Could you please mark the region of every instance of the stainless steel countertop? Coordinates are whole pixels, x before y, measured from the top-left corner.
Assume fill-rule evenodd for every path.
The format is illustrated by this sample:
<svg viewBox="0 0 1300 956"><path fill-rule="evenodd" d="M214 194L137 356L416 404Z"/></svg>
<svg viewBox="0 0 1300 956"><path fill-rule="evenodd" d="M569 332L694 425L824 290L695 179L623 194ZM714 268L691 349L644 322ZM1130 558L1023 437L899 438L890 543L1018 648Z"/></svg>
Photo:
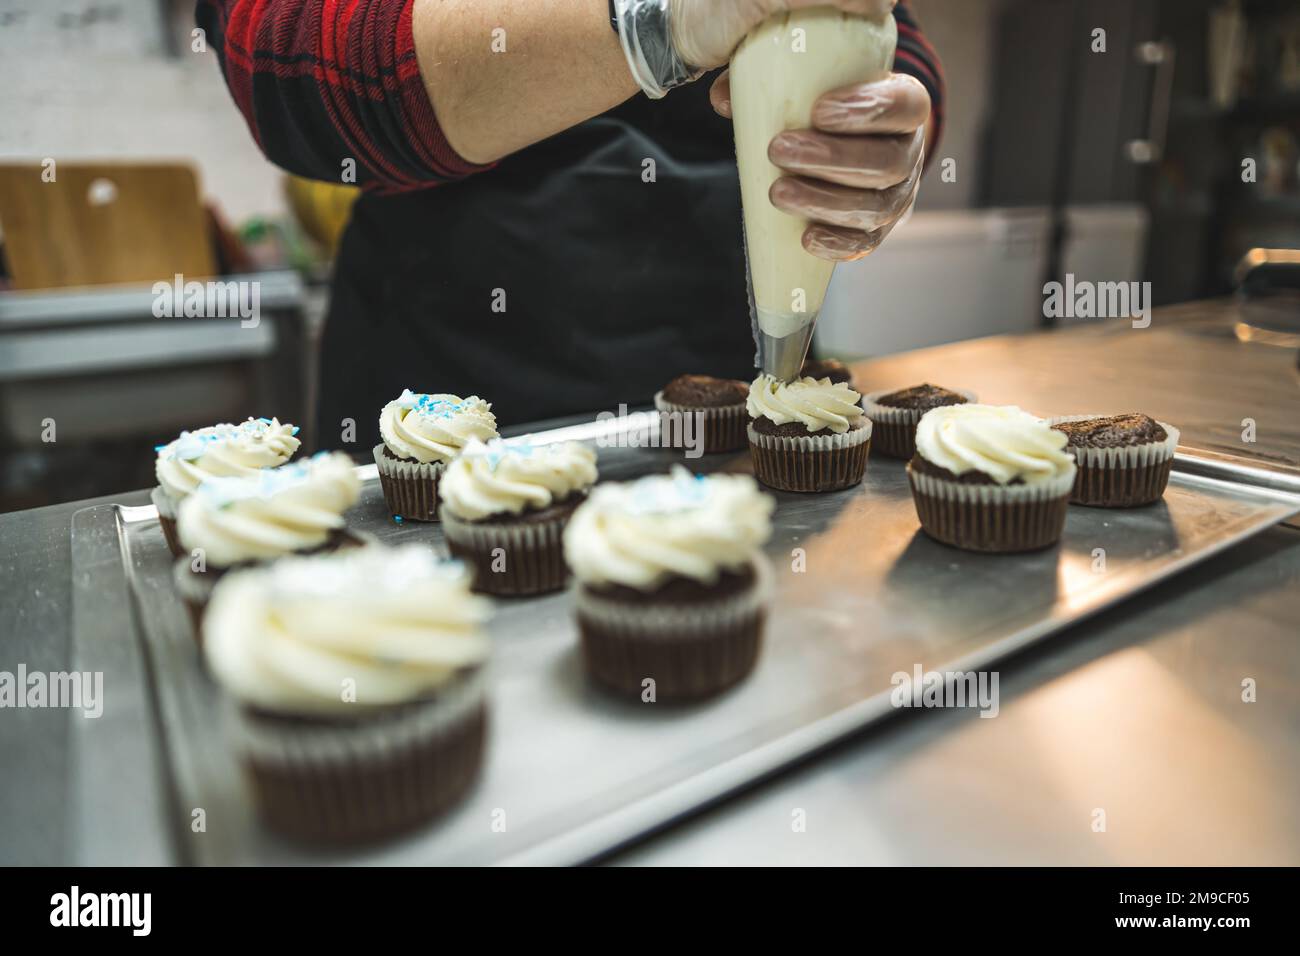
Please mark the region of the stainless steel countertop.
<svg viewBox="0 0 1300 956"><path fill-rule="evenodd" d="M610 857L614 863L1300 863L1300 555L1300 530L1279 526L1003 665L1000 715L991 721L967 712L906 712L744 794ZM863 363L856 369L862 387L872 389L928 382L977 390L982 400L1015 403L1041 413L1142 410L1181 426L1185 444L1300 466L1300 390L1295 351L1237 341L1228 304L1209 303L1156 311L1151 329L1136 330L1115 322L1051 333L977 340ZM70 518L83 502L0 516L0 671L66 669L70 646ZM0 710L0 863L68 862L69 724L67 711ZM1257 444L1241 442L1242 418L1256 421ZM1258 702L1242 703L1242 680L1258 681ZM143 505L148 495L139 492L103 499ZM1097 809L1105 811L1106 832L1093 831Z"/></svg>

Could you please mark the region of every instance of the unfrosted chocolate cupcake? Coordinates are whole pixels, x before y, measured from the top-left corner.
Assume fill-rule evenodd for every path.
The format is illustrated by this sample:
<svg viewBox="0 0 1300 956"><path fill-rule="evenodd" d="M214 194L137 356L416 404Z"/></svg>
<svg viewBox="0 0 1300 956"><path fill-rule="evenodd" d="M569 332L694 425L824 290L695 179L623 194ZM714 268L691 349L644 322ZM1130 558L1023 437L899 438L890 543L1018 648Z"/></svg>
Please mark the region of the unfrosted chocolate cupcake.
<svg viewBox="0 0 1300 956"><path fill-rule="evenodd" d="M697 443L704 453L735 451L745 448L746 402L749 386L742 381L716 378L705 375L681 375L669 382L655 397L655 406L659 413L660 447L678 448ZM698 438L701 429L703 434L702 441Z"/></svg>
<svg viewBox="0 0 1300 956"><path fill-rule="evenodd" d="M1109 416L1063 416L1051 420L1052 427L1067 436L1067 450L1074 455L1079 470L1071 496L1072 503L1103 507L1132 507L1150 504L1160 499L1166 489L1179 439L1179 430L1139 412Z"/></svg>
<svg viewBox="0 0 1300 956"><path fill-rule="evenodd" d="M750 417L747 433L756 477L767 486L794 492L826 492L856 485L863 479L873 431L872 423L864 416L859 394L845 384L807 378L786 384L763 374L752 384L747 407Z"/></svg>
<svg viewBox="0 0 1300 956"><path fill-rule="evenodd" d="M952 390L927 383L898 390L873 392L866 395L863 402L866 413L873 423L873 441L878 452L891 457L908 460L916 453L915 434L917 424L925 413L935 408L974 402L977 398L972 392Z"/></svg>
<svg viewBox="0 0 1300 956"><path fill-rule="evenodd" d="M575 604L586 671L594 681L622 696L645 701L693 699L715 694L745 677L755 665L760 648L771 574L760 548L770 535L774 502L746 475L693 476L680 466L670 475L657 475L630 482L598 485L570 521L564 536L565 555L576 576Z"/></svg>
<svg viewBox="0 0 1300 956"><path fill-rule="evenodd" d="M1062 534L1071 490L1077 470L1065 447L1064 436L1036 417L1010 406L990 406L973 403L938 407L923 415L916 429L916 454L906 467L918 517L924 532L939 542L966 550L1003 553L1035 550L1056 544Z"/></svg>
<svg viewBox="0 0 1300 956"><path fill-rule="evenodd" d="M485 740L486 706L484 671L489 648L482 626L489 611L485 601L468 593L468 574L459 562L438 562L426 546L385 547L373 545L350 552L311 558L287 558L261 569L234 572L219 583L206 614L204 654L210 673L227 696L225 724L249 778L256 807L269 826L290 837L312 843L349 843L391 836L424 823L461 799L479 773Z"/></svg>
<svg viewBox="0 0 1300 956"><path fill-rule="evenodd" d="M447 468L440 482L441 507L440 515L450 551L474 568L474 590L499 595L537 594L562 589L567 577L561 535L575 509L585 500L587 491L597 480L596 455L590 447L574 442L535 446L526 441L511 443L497 440L484 444L473 440Z"/></svg>
<svg viewBox="0 0 1300 956"><path fill-rule="evenodd" d="M847 384L850 388L857 389L851 370L838 359L808 359L804 364L800 372L800 378L829 379L832 384Z"/></svg>

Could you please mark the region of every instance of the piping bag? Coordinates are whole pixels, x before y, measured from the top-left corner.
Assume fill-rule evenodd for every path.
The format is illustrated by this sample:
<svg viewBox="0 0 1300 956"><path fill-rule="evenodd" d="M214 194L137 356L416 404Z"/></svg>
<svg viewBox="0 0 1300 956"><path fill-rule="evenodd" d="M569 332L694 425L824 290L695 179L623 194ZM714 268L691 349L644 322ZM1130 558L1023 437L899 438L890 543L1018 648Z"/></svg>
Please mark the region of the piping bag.
<svg viewBox="0 0 1300 956"><path fill-rule="evenodd" d="M741 188L751 322L757 348L755 363L762 372L786 382L799 377L835 263L812 255L803 248L801 237L808 222L777 209L769 200L769 189L782 172L767 159L770 139L785 129L810 128L812 107L818 96L837 87L885 78L892 67L897 36L894 18L887 14L879 21L850 15L825 7L778 14L763 22L741 42L730 62L731 105Z"/></svg>

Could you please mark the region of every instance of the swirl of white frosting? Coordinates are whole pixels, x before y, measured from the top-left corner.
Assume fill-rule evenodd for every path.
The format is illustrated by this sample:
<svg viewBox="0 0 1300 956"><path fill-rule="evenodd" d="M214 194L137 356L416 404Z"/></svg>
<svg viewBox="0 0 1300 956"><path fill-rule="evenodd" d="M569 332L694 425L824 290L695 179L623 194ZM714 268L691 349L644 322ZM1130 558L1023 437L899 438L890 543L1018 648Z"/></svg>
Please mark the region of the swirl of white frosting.
<svg viewBox="0 0 1300 956"><path fill-rule="evenodd" d="M464 398L449 394L431 394L413 393L407 388L399 398L387 404L381 412L379 424L383 442L394 456L423 463L451 461L472 437L485 441L498 436L495 417L491 411L491 405L476 396Z"/></svg>
<svg viewBox="0 0 1300 956"><path fill-rule="evenodd" d="M484 443L472 438L459 456L448 466L439 483L439 495L445 507L456 517L471 521L502 513L519 514L526 510L541 509L578 491L584 491L596 482L597 475L595 451L575 441L534 446L526 442L506 443L499 439Z"/></svg>
<svg viewBox="0 0 1300 956"><path fill-rule="evenodd" d="M233 572L217 584L204 618L204 653L213 677L243 704L276 712L306 715L340 715L414 701L429 696L448 681L487 660L489 645L481 627L488 614L487 602L469 593L469 575L459 562L438 561L427 547L413 544L395 548L374 545L318 556L285 558L268 566Z"/></svg>
<svg viewBox="0 0 1300 956"><path fill-rule="evenodd" d="M188 496L208 477L250 475L260 470L279 466L291 458L300 445L297 426L279 423L278 419L251 418L240 424L224 423L185 432L168 444L157 447L155 470L159 485L176 503Z"/></svg>
<svg viewBox="0 0 1300 956"><path fill-rule="evenodd" d="M318 454L309 459L256 473L248 477L209 477L182 503L178 512L178 531L181 542L187 550L202 549L209 565L227 567L245 561L267 559L320 546L326 542L331 532L344 526L343 512L358 500L361 487L350 458L340 452Z"/></svg>
<svg viewBox="0 0 1300 956"><path fill-rule="evenodd" d="M794 422L802 423L811 433L825 429L837 433L845 432L863 417L864 412L860 404L860 394L845 383L832 383L829 378L817 379L805 378L790 382L784 382L762 373L751 385L747 402L747 412L752 419L766 418L779 425Z"/></svg>
<svg viewBox="0 0 1300 956"><path fill-rule="evenodd" d="M1048 423L1014 406L997 406L969 403L935 408L927 412L919 421L916 434L917 451L924 459L957 475L974 470L990 476L999 484L1006 484L1018 478L1027 485L1050 480L1074 471L1074 458L1064 450L1068 441L1064 434L1053 430Z"/></svg>
<svg viewBox="0 0 1300 956"><path fill-rule="evenodd" d="M774 499L760 492L752 477L741 475L694 476L678 465L669 475L653 475L633 482L598 484L572 517L563 535L566 562L583 583L612 583L651 591L670 578L684 577L711 584L723 569L738 569L747 563L770 535Z"/></svg>

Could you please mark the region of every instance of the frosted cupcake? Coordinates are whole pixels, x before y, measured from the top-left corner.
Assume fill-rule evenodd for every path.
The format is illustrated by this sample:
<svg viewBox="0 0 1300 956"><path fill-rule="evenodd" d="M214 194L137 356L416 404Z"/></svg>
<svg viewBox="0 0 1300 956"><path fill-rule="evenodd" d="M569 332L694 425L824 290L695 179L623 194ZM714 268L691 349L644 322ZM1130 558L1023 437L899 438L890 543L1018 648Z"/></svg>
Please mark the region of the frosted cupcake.
<svg viewBox="0 0 1300 956"><path fill-rule="evenodd" d="M749 416L748 436L756 478L765 484L781 490L800 492L825 492L853 486L863 480L873 427L860 405L861 396L846 383L807 378L787 383L762 374L751 385L747 404Z"/></svg>
<svg viewBox="0 0 1300 956"><path fill-rule="evenodd" d="M916 454L906 467L921 528L935 540L966 550L990 552L1020 552L1049 547L1060 539L1077 470L1072 456L1066 452L1066 437L1045 422L1013 406L988 406L974 403L939 407L924 414L916 429Z"/></svg>
<svg viewBox="0 0 1300 956"><path fill-rule="evenodd" d="M488 440L498 435L490 404L474 395L463 399L455 395L413 393L408 389L383 408L379 422L382 442L373 449L384 497L391 513L396 517L424 521L437 521L438 484L444 469L471 439Z"/></svg>
<svg viewBox="0 0 1300 956"><path fill-rule="evenodd" d="M493 440L486 444L473 439L445 471L440 482L441 518L450 551L474 568L474 590L501 595L536 594L563 588L567 577L562 544L563 529L598 477L594 450L574 442L537 446Z"/></svg>
<svg viewBox="0 0 1300 956"><path fill-rule="evenodd" d="M336 451L245 477L217 477L206 480L182 503L178 516L178 535L185 553L175 566L174 579L182 598L198 618L218 579L232 568L269 561L280 557L358 545L364 540L345 529L344 512L360 498L360 482L349 457Z"/></svg>
<svg viewBox="0 0 1300 956"><path fill-rule="evenodd" d="M1064 416L1051 419L1051 427L1067 435L1067 449L1074 457L1079 470L1071 497L1071 503L1099 507L1134 507L1154 503L1162 497L1167 486L1180 436L1179 429L1140 413L1107 416L1085 415Z"/></svg>
<svg viewBox="0 0 1300 956"><path fill-rule="evenodd" d="M863 404L865 411L873 426L872 441L876 451L889 457L908 460L916 453L915 438L916 426L923 415L934 408L976 402L976 395L967 391L956 391L927 383L898 390L877 391L864 396Z"/></svg>
<svg viewBox="0 0 1300 956"><path fill-rule="evenodd" d="M179 505L207 478L215 476L248 476L260 470L279 466L289 460L299 447L298 426L282 424L276 419L250 418L241 424L220 424L182 433L176 440L156 448L155 472L158 483L151 494L166 541L173 554L179 557L183 554L176 532L176 516Z"/></svg>
<svg viewBox="0 0 1300 956"><path fill-rule="evenodd" d="M284 559L266 567L232 573L217 585L204 620L204 653L211 675L233 700L229 721L262 817L275 829L300 840L334 842L370 839L399 832L427 821L459 800L474 781L481 765L485 723L484 667L489 647L481 627L488 611L483 600L468 593L469 573L457 562L438 562L427 548L415 545L392 549L374 545L327 555Z"/></svg>
<svg viewBox="0 0 1300 956"><path fill-rule="evenodd" d="M760 549L770 535L774 503L747 475L694 476L679 466L669 475L654 475L634 482L599 484L575 513L564 533L564 554L576 578L575 603L585 667L592 680L627 697L662 700L698 698L721 691L749 674L759 653L772 573Z"/></svg>

